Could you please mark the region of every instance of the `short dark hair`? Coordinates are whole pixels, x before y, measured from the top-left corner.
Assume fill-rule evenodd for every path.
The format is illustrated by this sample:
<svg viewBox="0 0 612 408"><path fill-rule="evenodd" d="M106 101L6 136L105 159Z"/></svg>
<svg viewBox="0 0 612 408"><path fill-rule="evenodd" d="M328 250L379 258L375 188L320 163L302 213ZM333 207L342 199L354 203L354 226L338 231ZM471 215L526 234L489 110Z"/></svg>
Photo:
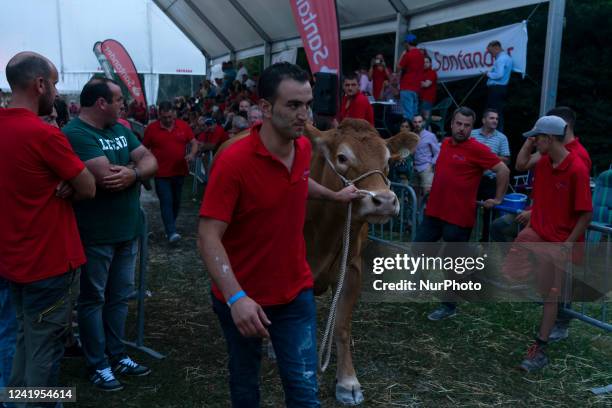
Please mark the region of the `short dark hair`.
<svg viewBox="0 0 612 408"><path fill-rule="evenodd" d="M499 113L497 109L492 108L488 108L486 109L485 109L482 115L482 117L483 119L487 117L489 113L494 113L498 115L499 117Z"/></svg>
<svg viewBox="0 0 612 408"><path fill-rule="evenodd" d="M492 47L497 47L501 48L502 47L500 41L496 40L494 40L488 43L487 48Z"/></svg>
<svg viewBox="0 0 612 408"><path fill-rule="evenodd" d="M454 120L457 114L460 114L464 116L470 117L473 119L473 123L476 119L476 115L474 111L470 108L469 107L462 106L458 108L453 112L452 116L452 120Z"/></svg>
<svg viewBox="0 0 612 408"><path fill-rule="evenodd" d="M37 55L31 55L29 56L12 58L6 66L6 77L11 89L25 89L31 81L39 77L50 80L51 74L51 67L48 61L42 57Z"/></svg>
<svg viewBox="0 0 612 408"><path fill-rule="evenodd" d="M567 124L569 128L573 131L575 125L576 119L576 113L570 108L566 106L559 106L547 111L546 115L552 116L556 116L562 118Z"/></svg>
<svg viewBox="0 0 612 408"><path fill-rule="evenodd" d="M56 121L59 127L61 128L68 123L69 119L69 113L67 105L64 100L60 98L56 98L54 102L54 106L57 113L57 117Z"/></svg>
<svg viewBox="0 0 612 408"><path fill-rule="evenodd" d="M109 85L111 83L118 85L114 80L104 77L94 76L83 88L80 95L80 103L81 107L93 107L99 98L103 98L108 103L112 103L112 92Z"/></svg>
<svg viewBox="0 0 612 408"><path fill-rule="evenodd" d="M358 75L354 72L349 72L343 76L343 82L347 80L353 80L358 82Z"/></svg>
<svg viewBox="0 0 612 408"><path fill-rule="evenodd" d="M281 82L286 79L291 79L301 83L308 82L308 76L307 72L297 65L286 62L280 62L270 66L263 71L258 81L258 87L259 97L273 103L277 95L278 88Z"/></svg>
<svg viewBox="0 0 612 408"><path fill-rule="evenodd" d="M167 101L163 101L159 103L159 106L158 110L160 113L163 112L167 112L175 110L174 107L171 102Z"/></svg>

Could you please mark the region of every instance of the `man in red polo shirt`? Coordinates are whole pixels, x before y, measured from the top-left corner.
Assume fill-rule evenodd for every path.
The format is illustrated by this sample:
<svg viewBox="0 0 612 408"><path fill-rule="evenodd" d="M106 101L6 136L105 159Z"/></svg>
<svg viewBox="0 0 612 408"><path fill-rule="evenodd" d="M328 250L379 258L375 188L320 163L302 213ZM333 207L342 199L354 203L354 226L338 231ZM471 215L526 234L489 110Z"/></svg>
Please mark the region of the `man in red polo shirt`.
<svg viewBox="0 0 612 408"><path fill-rule="evenodd" d="M259 406L259 375L262 338L267 336L272 340L285 393L286 405L292 407L320 407L317 395L316 311L313 294L313 278L305 257L305 244L303 234L307 197L347 202L359 197L356 187L350 186L338 192L332 192L309 178L311 147L309 140L302 136L313 97L307 73L297 66L289 63L279 63L265 69L259 78L260 105L263 115L263 124L251 127L251 133L228 147L216 157L200 211L198 247L213 282L213 308L219 319L228 346L231 398L233 407Z"/></svg>
<svg viewBox="0 0 612 408"><path fill-rule="evenodd" d="M421 83L421 89L420 96L421 100L420 111L426 121L430 118L431 112L436 100L437 86L437 75L436 71L432 69L432 64L430 56L424 56L424 64L423 79Z"/></svg>
<svg viewBox="0 0 612 408"><path fill-rule="evenodd" d="M353 73L349 73L344 77L343 84L344 95L342 101L339 114L340 123L343 119L348 118L364 119L374 126L374 116L372 107L367 97L360 90L357 75Z"/></svg>
<svg viewBox="0 0 612 408"><path fill-rule="evenodd" d="M590 173L592 165L591 157L574 132L576 120L576 113L570 108L566 106L560 106L552 109L545 114L548 116L556 116L562 119L567 123L565 136L563 141L566 149L575 154L585 166ZM532 138L527 138L517 157L516 164L516 170L521 171L535 171L536 166L542 156L538 150L534 152L535 142ZM549 336L549 341L552 342L560 341L569 337L569 328L571 317L560 308L559 316ZM518 221L522 226L528 224L531 216L531 209L523 212L513 220L510 216L503 216L507 219L500 222L506 225L511 224L510 231L518 231L518 227L515 225ZM501 223L501 229L506 227Z"/></svg>
<svg viewBox="0 0 612 408"><path fill-rule="evenodd" d="M584 234L590 222L592 214L592 204L588 170L577 152L570 152L564 144L567 124L561 117L551 115L540 118L531 131L525 133L524 137L533 138L531 142L542 156L536 165L536 176L534 180L532 213L529 225L520 232L509 253L503 268L504 274L515 280L520 280L535 273L538 289L544 300L542 321L536 338L520 368L528 372L540 369L550 363L544 352L557 316L559 299L564 283L565 269L572 256L572 244L584 241ZM542 243L558 243L543 246Z"/></svg>
<svg viewBox="0 0 612 408"><path fill-rule="evenodd" d="M200 149L206 151L211 150L215 151L222 143L229 139L228 133L211 117L203 118L205 117L201 117L197 120L202 126L202 132L197 135L197 139L200 144Z"/></svg>
<svg viewBox="0 0 612 408"><path fill-rule="evenodd" d="M397 66L399 72L401 72L400 87L400 103L404 112L404 118L410 122L418 111L418 95L421 89L421 82L423 81L424 61L424 56L422 51L417 48L417 37L413 34L406 34L404 45L405 49L400 56L400 60Z"/></svg>
<svg viewBox="0 0 612 408"><path fill-rule="evenodd" d="M6 75L12 91L12 101L7 109L0 109L0 211L2 230L0 236L0 278L10 281L12 300L18 320L16 348L9 387L42 387L57 386L57 367L63 354L63 337L67 331L71 307L71 292L78 289L79 277L78 268L86 262L72 206L71 200L94 198L96 188L94 178L73 151L65 136L56 128L42 121L37 115L51 115L57 92L55 86L58 80L58 73L54 65L46 58L36 53L23 52L14 56L7 64Z"/></svg>
<svg viewBox="0 0 612 408"><path fill-rule="evenodd" d="M459 107L453 114L451 122L451 137L444 139L436 164L436 169L423 221L417 230L413 253L420 254L432 250L426 245L415 244L422 242L435 242L442 238L446 242L468 242L475 221L477 193L484 170L492 170L496 175L496 191L495 198L486 200L483 205L489 209L501 203L506 192L510 172L508 168L489 148L470 137L475 117L474 111L466 107ZM443 303L428 316L429 320L435 321L454 316L456 312L456 302L443 302Z"/></svg>
<svg viewBox="0 0 612 408"><path fill-rule="evenodd" d="M176 118L176 114L171 103L164 101L159 104L159 120L152 123L146 128L142 145L150 149L157 160L159 168L155 178L155 188L159 199L162 218L166 235L170 243L174 243L180 240L181 236L176 232L176 220L179 212L184 178L188 173L187 162L193 161L198 149L198 144L190 127L186 122ZM187 146L190 146L190 152L186 154Z"/></svg>

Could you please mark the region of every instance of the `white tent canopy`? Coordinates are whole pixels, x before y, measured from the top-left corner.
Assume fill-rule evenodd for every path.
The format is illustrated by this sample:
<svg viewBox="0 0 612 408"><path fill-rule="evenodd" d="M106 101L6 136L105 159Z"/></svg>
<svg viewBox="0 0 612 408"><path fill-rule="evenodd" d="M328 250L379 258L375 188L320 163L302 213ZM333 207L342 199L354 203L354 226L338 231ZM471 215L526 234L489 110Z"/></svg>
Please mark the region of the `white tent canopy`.
<svg viewBox="0 0 612 408"><path fill-rule="evenodd" d="M107 0L103 1L89 0L22 0L1 2L3 21L0 27L0 89L9 89L4 70L9 59L18 52L26 50L38 52L49 58L57 67L60 72L60 82L57 88L62 92L78 92L94 72L102 72L92 48L95 42L113 38L122 43L132 58L139 73L145 74L145 90L150 103L157 96L158 74L205 75L206 67L205 58L199 50L151 0Z"/></svg>
<svg viewBox="0 0 612 408"><path fill-rule="evenodd" d="M302 46L292 13L290 0L153 0L179 28L207 57L207 64L214 65L228 59L240 59L263 54L265 67L272 61L272 54ZM347 0L336 0L342 40L387 33L396 33L396 61L402 36L408 31L485 14L545 2L549 2L546 45L541 95L540 114L554 106L556 97L565 4L564 0ZM302 0L307 2L316 0Z"/></svg>
<svg viewBox="0 0 612 408"><path fill-rule="evenodd" d="M214 64L230 57L241 59L265 53L266 45L274 53L302 45L291 11L291 0L153 0L159 6ZM399 24L404 24L404 29L416 29L497 11L543 2L543 0L509 0L503 1L477 0L337 0L342 39L356 38L386 33L397 32Z"/></svg>

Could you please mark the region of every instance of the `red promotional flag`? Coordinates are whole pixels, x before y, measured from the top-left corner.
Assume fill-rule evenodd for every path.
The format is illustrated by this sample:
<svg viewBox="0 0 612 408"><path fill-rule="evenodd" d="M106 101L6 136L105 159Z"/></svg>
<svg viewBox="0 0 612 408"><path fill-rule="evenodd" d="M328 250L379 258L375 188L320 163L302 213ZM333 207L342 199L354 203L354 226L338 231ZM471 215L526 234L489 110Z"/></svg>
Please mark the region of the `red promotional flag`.
<svg viewBox="0 0 612 408"><path fill-rule="evenodd" d="M131 58L123 46L119 42L109 39L102 42L101 48L104 55L113 68L116 74L123 82L131 95L137 103L146 106L146 103L143 89L134 64Z"/></svg>
<svg viewBox="0 0 612 408"><path fill-rule="evenodd" d="M340 73L340 57L338 24L335 0L290 0L295 21L299 31L312 73L323 72Z"/></svg>

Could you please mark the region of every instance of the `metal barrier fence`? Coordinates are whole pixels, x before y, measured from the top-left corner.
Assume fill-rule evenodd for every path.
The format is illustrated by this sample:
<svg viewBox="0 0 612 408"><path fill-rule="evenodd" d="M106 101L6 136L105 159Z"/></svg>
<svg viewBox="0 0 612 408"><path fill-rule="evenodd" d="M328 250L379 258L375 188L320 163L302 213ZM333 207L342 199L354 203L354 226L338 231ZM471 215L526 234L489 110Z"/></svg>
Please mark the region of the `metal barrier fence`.
<svg viewBox="0 0 612 408"><path fill-rule="evenodd" d="M139 216L141 217L142 227L139 239L139 252L137 296L137 320L136 324L137 328L136 337L135 341L130 341L122 340L125 344L143 352L157 359L163 359L165 356L154 350L144 345L145 302L147 282L146 280L148 272L148 223L146 211L141 206Z"/></svg>
<svg viewBox="0 0 612 408"><path fill-rule="evenodd" d="M608 312L608 307L612 307L612 301L607 293L603 293L600 299L590 302L581 301L572 303L571 299L576 289L571 286L575 278L581 278L582 283L587 281L587 274L595 268L600 268L604 271L600 288L605 292L610 290L610 273L612 273L612 225L608 225L594 222L588 226L585 241L585 261L581 271L581 277L577 276L576 268L570 265L567 270L566 277L567 285L561 311L567 315L609 332L612 332L612 316ZM484 212L482 208L482 202L478 202L478 214L475 227L472 236L472 241L478 241L481 236L481 228L483 224ZM496 205L495 210L514 215L518 214L523 210ZM592 255L597 246L601 249L602 245L605 252L603 259L593 259ZM489 211L489 226L493 225L495 211ZM521 226L515 222L516 234L520 231ZM594 266L594 262L603 262L603 266ZM488 241L491 241L491 228L490 226Z"/></svg>
<svg viewBox="0 0 612 408"><path fill-rule="evenodd" d="M586 280L586 275L595 262L599 262L603 261L603 280L599 289L603 289L604 292L610 290L611 281L609 276L612 271L612 225L606 225L594 222L589 225L586 236L586 255L585 266L582 271L582 281ZM580 320L612 333L612 317L608 313L608 306L612 306L612 300L608 297L610 293L604 293L599 302L578 302L575 304L566 304L563 310L566 314ZM591 250L597 246L604 246L605 255L603 259L594 259L591 255L594 251Z"/></svg>
<svg viewBox="0 0 612 408"><path fill-rule="evenodd" d="M391 182L391 188L397 196L400 203L400 211L398 215L385 224L377 224L379 225L370 224L369 231L369 238L373 240L387 242L402 242L413 241L416 235L416 228L418 221L418 204L416 194L414 190L411 186L399 183Z"/></svg>
<svg viewBox="0 0 612 408"><path fill-rule="evenodd" d="M196 196L199 192L199 186L204 184L208 181L208 176L213 157L213 151L208 151L197 156L195 160L189 163L189 174L193 176L192 185L192 195Z"/></svg>
<svg viewBox="0 0 612 408"><path fill-rule="evenodd" d="M389 222L381 225L369 225L369 239L376 241L391 244L401 242L408 242L414 240L419 219L419 210L414 189L410 186L398 183L391 183L391 187L400 201L400 213ZM610 273L612 273L612 226L593 222L588 228L586 236L586 257L582 273L582 280L586 281L586 275L593 266L594 261L604 264L599 266L604 272L600 288L607 292L610 288ZM612 313L608 309L612 304L608 293L603 293L600 299L588 302L584 301L571 303L567 297L561 310L567 315L607 331L612 331ZM479 202L478 214L472 236L472 240L477 241L481 236L484 212L481 208L483 202ZM519 214L522 210L501 206L496 206L494 211L489 212L490 227L495 220L494 215L500 212L515 215ZM594 260L591 255L595 246L604 246L605 255L601 258ZM577 277L574 268L568 268L569 275L565 281L571 284L572 280ZM566 292L571 296L573 288L568 287ZM520 230L520 225L516 223L516 235Z"/></svg>

